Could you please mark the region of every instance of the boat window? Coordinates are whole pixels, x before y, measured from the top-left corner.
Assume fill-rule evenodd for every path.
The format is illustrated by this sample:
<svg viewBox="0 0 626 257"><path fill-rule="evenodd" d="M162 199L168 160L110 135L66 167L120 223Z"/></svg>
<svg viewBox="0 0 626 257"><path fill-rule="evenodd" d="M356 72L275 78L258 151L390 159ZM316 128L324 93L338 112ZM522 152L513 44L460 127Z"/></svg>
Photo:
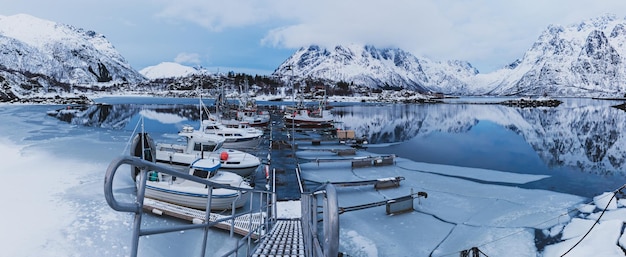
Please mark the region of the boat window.
<svg viewBox="0 0 626 257"><path fill-rule="evenodd" d="M216 149L216 144L209 144L195 143L194 146L193 150L196 151L212 152L213 151Z"/></svg>
<svg viewBox="0 0 626 257"><path fill-rule="evenodd" d="M194 176L206 179L207 177L208 179L209 172L204 170L196 169L194 169L193 174Z"/></svg>
<svg viewBox="0 0 626 257"><path fill-rule="evenodd" d="M210 152L214 151L216 145L212 144L204 144L203 147L203 151L207 151Z"/></svg>

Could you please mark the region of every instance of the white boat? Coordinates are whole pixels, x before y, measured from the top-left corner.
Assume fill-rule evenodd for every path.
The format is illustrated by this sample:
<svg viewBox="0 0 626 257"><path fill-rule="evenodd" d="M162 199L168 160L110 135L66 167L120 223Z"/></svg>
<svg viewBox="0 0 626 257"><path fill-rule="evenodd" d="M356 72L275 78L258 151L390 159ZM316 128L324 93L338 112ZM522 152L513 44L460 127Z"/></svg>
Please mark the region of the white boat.
<svg viewBox="0 0 626 257"><path fill-rule="evenodd" d="M239 190L222 188L214 188L211 192L211 210L223 210L242 207L249 199L250 191L246 191L253 188L242 177L236 174L219 170L220 166L220 162L213 159L198 159L190 165L189 174L209 181L243 189ZM205 210L207 205L208 190L205 185L200 183L175 177L154 171L149 171L146 183L146 188L145 195L146 197L192 208L201 209Z"/></svg>
<svg viewBox="0 0 626 257"><path fill-rule="evenodd" d="M254 155L238 150L222 148L225 138L220 136L209 134L194 130L192 126L185 126L182 131L177 134L187 140L184 144L178 144L156 143L156 162L182 167L188 167L193 162L200 158L203 159L218 159L221 165L221 170L232 172L245 177L249 176L257 169L260 164L260 159Z"/></svg>
<svg viewBox="0 0 626 257"><path fill-rule="evenodd" d="M228 119L221 119L221 121L225 126L230 127L238 128L243 127L263 127L268 125L270 120L270 115L268 111L261 111L256 109L250 108L245 108L243 109L239 109L235 111L235 117Z"/></svg>
<svg viewBox="0 0 626 257"><path fill-rule="evenodd" d="M284 117L285 125L288 127L294 126L300 128L330 128L334 126L334 117L329 110L320 109L298 108L299 107L293 108L288 107L285 113Z"/></svg>
<svg viewBox="0 0 626 257"><path fill-rule="evenodd" d="M249 149L254 148L258 146L261 140L263 135L263 131L255 128L249 127L237 127L239 128L228 127L218 121L213 119L203 120L201 123L202 128L201 129L205 134L209 134L224 137L225 140L223 144L225 148L236 149Z"/></svg>
<svg viewBox="0 0 626 257"><path fill-rule="evenodd" d="M239 104L234 108L226 104L223 97L217 97L216 102L217 107L222 113L222 117L220 117L220 121L225 125L229 127L238 127L242 126L261 127L269 125L270 119L271 117L269 111L259 110L255 100L249 97L247 93L241 93L238 100Z"/></svg>
<svg viewBox="0 0 626 257"><path fill-rule="evenodd" d="M304 100L301 93L300 97L296 105L292 107L287 107L283 117L286 127L311 128L330 128L334 126L334 117L330 111L326 99L325 91L322 90L323 96L322 100L320 100L317 106L313 107L304 106Z"/></svg>

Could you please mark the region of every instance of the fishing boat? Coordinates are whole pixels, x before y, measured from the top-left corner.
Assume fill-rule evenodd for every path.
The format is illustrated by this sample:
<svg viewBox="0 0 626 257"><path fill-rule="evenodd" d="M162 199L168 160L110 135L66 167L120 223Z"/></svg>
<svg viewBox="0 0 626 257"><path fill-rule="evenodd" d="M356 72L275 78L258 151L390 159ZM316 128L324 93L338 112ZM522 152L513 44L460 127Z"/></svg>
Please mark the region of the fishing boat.
<svg viewBox="0 0 626 257"><path fill-rule="evenodd" d="M245 108L241 109L234 111L236 117L228 119L223 119L221 120L223 124L229 127L236 127L234 128L250 126L251 127L263 127L268 125L270 120L270 115L268 111L261 111L255 108Z"/></svg>
<svg viewBox="0 0 626 257"><path fill-rule="evenodd" d="M208 134L195 130L190 126L184 126L182 130L177 134L187 141L183 144L157 143L155 148L156 162L182 167L188 167L192 163L198 159L214 159L219 160L221 166L220 170L232 172L245 177L249 176L257 169L261 162L259 158L251 154L239 150L222 148L225 141L224 137L212 134Z"/></svg>
<svg viewBox="0 0 626 257"><path fill-rule="evenodd" d="M214 188L211 192L211 210L224 210L242 207L249 199L249 195L252 188L242 177L236 174L219 170L220 166L220 162L213 159L198 159L190 165L189 174L216 183L241 188L241 190L222 188ZM145 195L146 197L192 208L201 209L205 210L207 205L208 189L204 184L171 176L166 174L153 171L149 171L146 183L146 188Z"/></svg>
<svg viewBox="0 0 626 257"><path fill-rule="evenodd" d="M219 119L225 126L234 128L249 127L259 127L268 126L270 119L270 115L268 111L259 110L255 100L249 96L248 84L246 80L245 88L240 88L241 93L238 96L238 105L235 107L231 107L231 105L227 104L223 96L223 92L220 93L216 99L216 106L219 112L221 112Z"/></svg>
<svg viewBox="0 0 626 257"><path fill-rule="evenodd" d="M187 166L187 170L189 174L216 183L230 186L240 188L241 190L222 188L214 188L211 192L211 210L223 210L242 207L248 200L249 191L246 189L252 189L249 183L244 180L243 177L234 173L221 170L221 162L218 158L212 157L197 159ZM166 174L154 171L148 171L146 185L145 197L151 198L193 208L202 209L206 209L207 204L208 190L204 184L179 178ZM156 149L153 139L146 133L142 132L137 134L132 140L132 146L130 150L130 154L148 161L155 162L154 148ZM137 167L131 167L131 174L133 179L137 182L140 171Z"/></svg>
<svg viewBox="0 0 626 257"><path fill-rule="evenodd" d="M291 126L301 128L330 128L334 126L334 117L328 107L326 99L325 90L320 92L324 92L323 99L319 101L318 106L305 106L303 98L301 94L300 97L296 105L291 107L286 108L283 118L286 126Z"/></svg>

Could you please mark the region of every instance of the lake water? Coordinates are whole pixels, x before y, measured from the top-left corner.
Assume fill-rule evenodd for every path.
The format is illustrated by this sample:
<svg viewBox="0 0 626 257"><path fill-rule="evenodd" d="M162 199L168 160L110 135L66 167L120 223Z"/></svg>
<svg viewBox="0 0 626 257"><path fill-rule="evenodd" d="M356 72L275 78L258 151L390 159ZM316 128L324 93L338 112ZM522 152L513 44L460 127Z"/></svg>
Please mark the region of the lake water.
<svg viewBox="0 0 626 257"><path fill-rule="evenodd" d="M490 169L519 173L549 175L550 178L523 185L528 188L538 188L590 197L606 191L611 191L626 183L626 174L624 170L626 159L626 112L612 107L623 102L574 98L560 99L564 102L555 108L520 108L491 104L484 104L504 100L500 98L462 98L447 100L447 104L382 104L360 103L332 103L338 128L355 130L357 135L366 137L371 145L367 150L376 153L392 153L415 161ZM117 125L119 129L132 130L138 119L137 113L142 112L144 116L160 116L161 118L147 119L148 127L157 132L174 134L185 124L196 124L198 118L197 99L177 99L132 97L128 98L101 98L99 102L112 104L106 112L110 118L100 118L100 127ZM281 102L272 109L279 109L293 103ZM276 105L276 102L259 102L260 105ZM206 99L206 105L213 105L212 100Z"/></svg>
<svg viewBox="0 0 626 257"><path fill-rule="evenodd" d="M623 102L586 99L563 99L563 104L554 108L519 108L488 104L476 104L493 101L493 99L470 98L451 100L449 104L430 104L426 105L406 104L364 105L336 107L334 111L341 126L347 129L354 129L359 134L367 137L372 144L395 143L384 147L369 147L369 151L379 153L392 153L415 161L499 170L520 173L549 175L550 178L524 185L529 188L539 188L591 197L605 191L611 191L626 183L624 168L626 157L626 112L612 107Z"/></svg>

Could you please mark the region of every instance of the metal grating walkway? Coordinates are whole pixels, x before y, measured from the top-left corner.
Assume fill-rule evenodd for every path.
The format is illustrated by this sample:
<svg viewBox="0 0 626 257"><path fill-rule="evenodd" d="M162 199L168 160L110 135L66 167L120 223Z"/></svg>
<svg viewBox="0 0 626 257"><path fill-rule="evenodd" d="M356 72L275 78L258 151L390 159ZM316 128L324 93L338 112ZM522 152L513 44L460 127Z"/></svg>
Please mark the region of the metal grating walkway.
<svg viewBox="0 0 626 257"><path fill-rule="evenodd" d="M305 256L304 238L303 240L301 223L300 219L293 219L289 220L278 220L265 239L261 242L252 256L255 257L301 257Z"/></svg>
<svg viewBox="0 0 626 257"><path fill-rule="evenodd" d="M205 222L206 212L202 210L198 210L149 198L144 198L144 203L143 207L154 214L161 215L165 215L190 221L195 224L201 224ZM258 227L262 225L266 217L265 213L256 213L237 217L233 220L219 222L215 227L229 231L234 224L233 231L238 234L245 236L251 231L257 231ZM219 219L223 219L229 216L214 213L210 213L209 221L214 222ZM259 239L258 232L250 235L253 239Z"/></svg>

